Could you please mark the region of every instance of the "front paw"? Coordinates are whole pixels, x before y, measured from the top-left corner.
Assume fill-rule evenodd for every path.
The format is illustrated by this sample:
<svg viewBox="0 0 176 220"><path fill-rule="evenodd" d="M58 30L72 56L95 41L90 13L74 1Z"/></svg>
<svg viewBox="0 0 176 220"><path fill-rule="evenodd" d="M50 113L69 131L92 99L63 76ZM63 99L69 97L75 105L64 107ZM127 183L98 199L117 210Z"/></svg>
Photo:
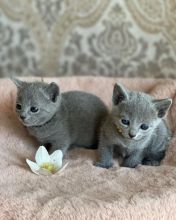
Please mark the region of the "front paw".
<svg viewBox="0 0 176 220"><path fill-rule="evenodd" d="M123 167L134 168L141 164L141 163L136 161L130 160L126 159L128 160L124 160L121 166Z"/></svg>
<svg viewBox="0 0 176 220"><path fill-rule="evenodd" d="M93 165L95 166L108 169L112 167L113 165L113 163L112 162L108 163L97 162Z"/></svg>
<svg viewBox="0 0 176 220"><path fill-rule="evenodd" d="M142 164L144 165L151 166L159 166L160 165L160 161L154 160L144 160Z"/></svg>

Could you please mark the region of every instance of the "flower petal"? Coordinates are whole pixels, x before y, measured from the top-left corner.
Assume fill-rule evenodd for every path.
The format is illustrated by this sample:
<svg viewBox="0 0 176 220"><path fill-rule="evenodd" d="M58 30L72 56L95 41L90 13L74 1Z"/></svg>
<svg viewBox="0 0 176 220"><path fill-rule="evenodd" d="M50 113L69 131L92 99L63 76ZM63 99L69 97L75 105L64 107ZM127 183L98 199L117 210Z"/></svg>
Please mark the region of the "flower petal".
<svg viewBox="0 0 176 220"><path fill-rule="evenodd" d="M51 163L52 163L59 168L63 167L62 166L62 162L63 154L61 150L57 150L55 151L50 155Z"/></svg>
<svg viewBox="0 0 176 220"><path fill-rule="evenodd" d="M59 174L63 172L69 163L68 162L60 168L58 172Z"/></svg>
<svg viewBox="0 0 176 220"><path fill-rule="evenodd" d="M40 168L37 163L34 162L28 159L26 159L26 163L28 164L30 168L34 173L38 174L38 172Z"/></svg>
<svg viewBox="0 0 176 220"><path fill-rule="evenodd" d="M50 161L50 157L48 153L48 152L44 146L40 146L36 153L35 157L36 163L40 166L44 163L49 163Z"/></svg>

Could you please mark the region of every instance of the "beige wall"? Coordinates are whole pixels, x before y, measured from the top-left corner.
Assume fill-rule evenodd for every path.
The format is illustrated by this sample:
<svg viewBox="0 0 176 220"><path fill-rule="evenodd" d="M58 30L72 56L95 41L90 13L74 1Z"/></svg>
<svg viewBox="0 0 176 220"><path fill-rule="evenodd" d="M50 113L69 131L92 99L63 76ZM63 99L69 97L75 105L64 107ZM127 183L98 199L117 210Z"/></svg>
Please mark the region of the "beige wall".
<svg viewBox="0 0 176 220"><path fill-rule="evenodd" d="M38 75L42 76L65 75L71 75L75 74L84 75L129 76L139 76L170 77L176 76L176 0L69 0L0 0L0 76L21 75Z"/></svg>

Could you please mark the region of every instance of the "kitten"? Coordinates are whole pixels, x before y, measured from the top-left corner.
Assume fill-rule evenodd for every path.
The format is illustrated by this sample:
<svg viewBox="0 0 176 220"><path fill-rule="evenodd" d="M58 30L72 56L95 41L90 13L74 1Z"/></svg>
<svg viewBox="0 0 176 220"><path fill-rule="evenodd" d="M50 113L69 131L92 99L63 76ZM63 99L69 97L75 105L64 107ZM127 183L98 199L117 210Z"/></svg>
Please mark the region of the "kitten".
<svg viewBox="0 0 176 220"><path fill-rule="evenodd" d="M98 134L101 121L107 114L107 108L103 102L96 96L85 92L75 91L66 92L61 94L58 85L54 83L47 84L42 82L24 82L16 79L12 79L17 86L17 90L16 111L20 120L28 130L30 134L36 137L40 144L47 146L51 144L51 152L57 149L61 149L64 155L68 148L74 146L91 148L95 148L97 144Z"/></svg>
<svg viewBox="0 0 176 220"><path fill-rule="evenodd" d="M151 165L155 166L160 164L160 161L164 158L167 147L171 138L171 132L167 127L163 118L168 110L172 103L172 99L156 99L146 94L141 92L129 91L123 87L119 85L115 84L113 94L113 107L111 112L107 118L102 126L100 134L100 138L98 150L99 156L99 161L94 165L105 168L109 168L113 166L113 153L115 153L122 156L123 160L122 166L129 167L133 168L140 164Z"/></svg>

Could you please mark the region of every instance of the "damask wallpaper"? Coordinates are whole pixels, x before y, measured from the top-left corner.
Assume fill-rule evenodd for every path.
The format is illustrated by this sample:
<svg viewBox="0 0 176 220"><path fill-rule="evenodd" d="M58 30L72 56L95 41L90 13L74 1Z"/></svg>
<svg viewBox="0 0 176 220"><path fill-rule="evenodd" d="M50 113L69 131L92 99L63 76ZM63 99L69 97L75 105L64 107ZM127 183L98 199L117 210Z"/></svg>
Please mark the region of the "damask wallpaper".
<svg viewBox="0 0 176 220"><path fill-rule="evenodd" d="M81 75L125 76L156 77L176 77L176 0L71 0L0 0L0 77L16 75L21 76L35 75L40 76Z"/></svg>

